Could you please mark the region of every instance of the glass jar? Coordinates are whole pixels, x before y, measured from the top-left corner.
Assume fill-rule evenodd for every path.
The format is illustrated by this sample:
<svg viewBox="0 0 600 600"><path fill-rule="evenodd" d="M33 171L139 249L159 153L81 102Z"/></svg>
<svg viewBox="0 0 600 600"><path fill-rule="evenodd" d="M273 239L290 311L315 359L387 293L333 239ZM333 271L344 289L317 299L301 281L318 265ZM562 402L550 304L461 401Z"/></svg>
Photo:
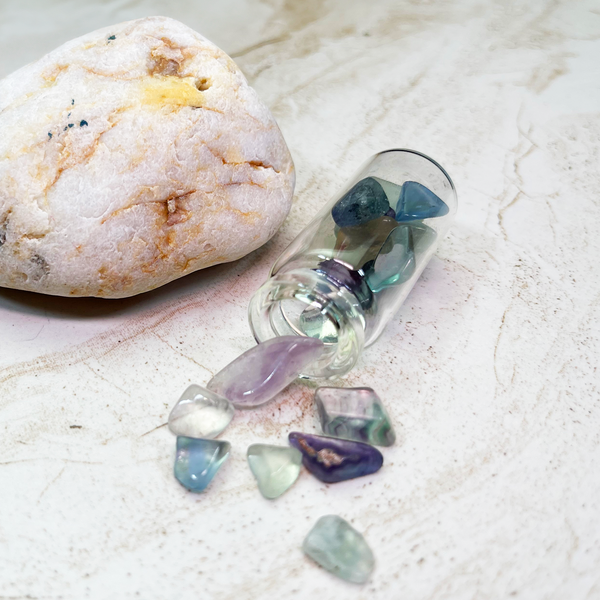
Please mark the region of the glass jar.
<svg viewBox="0 0 600 600"><path fill-rule="evenodd" d="M445 170L431 158L412 150L394 149L379 153L371 157L286 249L273 265L269 278L252 298L249 310L250 325L258 343L283 334L320 338L326 346L323 355L302 376L310 378L334 378L348 372L355 364L363 348L373 343L404 301L450 226L457 209L457 199L454 185Z"/></svg>

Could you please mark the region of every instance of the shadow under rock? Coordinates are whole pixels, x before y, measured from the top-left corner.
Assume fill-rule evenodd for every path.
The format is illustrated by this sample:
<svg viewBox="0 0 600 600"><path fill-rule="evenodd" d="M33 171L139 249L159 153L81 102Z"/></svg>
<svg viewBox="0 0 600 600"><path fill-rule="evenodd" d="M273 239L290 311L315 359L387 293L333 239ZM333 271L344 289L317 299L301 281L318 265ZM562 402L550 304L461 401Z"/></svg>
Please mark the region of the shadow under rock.
<svg viewBox="0 0 600 600"><path fill-rule="evenodd" d="M216 285L227 277L227 271L237 273L249 268L251 263L257 259L251 255L231 263L225 263L197 271L158 288L135 296L119 299L110 299L90 297L71 298L5 288L0 288L0 309L57 319L96 319L109 318L123 314L132 315L143 313L169 301L187 296Z"/></svg>

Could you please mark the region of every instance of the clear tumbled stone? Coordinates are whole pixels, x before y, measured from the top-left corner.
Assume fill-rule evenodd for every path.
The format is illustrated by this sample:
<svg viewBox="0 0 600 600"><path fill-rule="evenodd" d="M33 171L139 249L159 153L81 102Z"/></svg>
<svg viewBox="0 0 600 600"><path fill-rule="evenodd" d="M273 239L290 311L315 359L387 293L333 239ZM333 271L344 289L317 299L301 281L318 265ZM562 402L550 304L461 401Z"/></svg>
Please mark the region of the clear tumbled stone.
<svg viewBox="0 0 600 600"><path fill-rule="evenodd" d="M232 419L235 411L233 405L225 398L198 385L191 385L185 391L169 415L168 425L171 432L179 436L211 439L216 437L228 426Z"/></svg>

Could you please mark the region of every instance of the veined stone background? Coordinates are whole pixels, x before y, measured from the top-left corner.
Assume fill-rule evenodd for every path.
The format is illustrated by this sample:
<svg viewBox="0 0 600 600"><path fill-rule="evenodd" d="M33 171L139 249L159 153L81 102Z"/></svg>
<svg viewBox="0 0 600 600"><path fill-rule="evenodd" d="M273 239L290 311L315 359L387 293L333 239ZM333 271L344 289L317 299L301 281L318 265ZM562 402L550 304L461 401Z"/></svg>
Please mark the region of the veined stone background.
<svg viewBox="0 0 600 600"><path fill-rule="evenodd" d="M513 598L571 600L600 598L600 327L600 2L596 0L461 0L451 1L265 0L0 0L0 77L37 58L67 40L112 23L158 14L177 18L215 42L234 58L276 117L295 160L298 180L293 210L277 237L241 261L200 272L144 296L117 301L63 299L0 289L0 599L333 599L452 600ZM189 383L205 384L213 374L253 344L246 317L248 301L281 250L369 155L388 147L412 147L437 159L454 179L460 202L456 223L396 318L342 383L375 387L386 405L402 440L384 451L385 467L373 476L328 486L303 473L295 486L274 503L262 498L245 460L246 447L253 442L284 444L290 430L316 431L311 385L294 385L277 400L255 411L239 413L221 438L232 442L232 455L203 496L187 493L172 476L175 441L164 425L170 408ZM361 588L338 580L303 556L300 543L319 517L338 513L365 535L378 561L370 582Z"/></svg>

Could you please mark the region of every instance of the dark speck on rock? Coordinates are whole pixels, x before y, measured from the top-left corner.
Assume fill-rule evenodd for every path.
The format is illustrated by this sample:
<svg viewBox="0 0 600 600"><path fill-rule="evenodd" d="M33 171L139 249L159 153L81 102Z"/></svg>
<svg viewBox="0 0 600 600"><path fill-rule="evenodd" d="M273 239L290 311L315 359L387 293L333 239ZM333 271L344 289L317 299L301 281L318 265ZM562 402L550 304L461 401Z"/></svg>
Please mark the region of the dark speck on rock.
<svg viewBox="0 0 600 600"><path fill-rule="evenodd" d="M72 105L76 104L75 103L75 101L73 98L72 100Z"/></svg>
<svg viewBox="0 0 600 600"><path fill-rule="evenodd" d="M49 139L52 139L53 135L51 132L48 132L48 135Z"/></svg>
<svg viewBox="0 0 600 600"><path fill-rule="evenodd" d="M108 38L108 42L109 44L111 40L112 41L116 39L116 37L117 36L113 35L109 37Z"/></svg>
<svg viewBox="0 0 600 600"><path fill-rule="evenodd" d="M75 125L71 123L67 125L69 126L67 127L71 128Z"/></svg>
<svg viewBox="0 0 600 600"><path fill-rule="evenodd" d="M88 126L88 122L84 120L83 119L80 123L80 127Z"/></svg>

